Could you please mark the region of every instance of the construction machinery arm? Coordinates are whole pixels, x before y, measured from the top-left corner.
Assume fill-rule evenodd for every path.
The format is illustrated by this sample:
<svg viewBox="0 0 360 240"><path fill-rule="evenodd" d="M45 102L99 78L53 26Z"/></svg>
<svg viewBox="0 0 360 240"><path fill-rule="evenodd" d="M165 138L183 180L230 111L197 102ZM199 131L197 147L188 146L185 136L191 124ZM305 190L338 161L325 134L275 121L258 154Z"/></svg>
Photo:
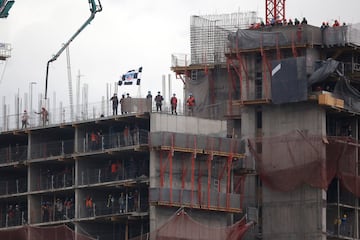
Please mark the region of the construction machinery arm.
<svg viewBox="0 0 360 240"><path fill-rule="evenodd" d="M90 7L91 14L90 16L85 22L62 47L47 63L46 73L45 90L45 99L47 99L48 78L49 68L49 64L57 59L61 54L69 45L79 34L94 18L96 13L102 11L102 7L100 1L101 0L96 0L98 1L98 5L96 5L95 0L88 0Z"/></svg>

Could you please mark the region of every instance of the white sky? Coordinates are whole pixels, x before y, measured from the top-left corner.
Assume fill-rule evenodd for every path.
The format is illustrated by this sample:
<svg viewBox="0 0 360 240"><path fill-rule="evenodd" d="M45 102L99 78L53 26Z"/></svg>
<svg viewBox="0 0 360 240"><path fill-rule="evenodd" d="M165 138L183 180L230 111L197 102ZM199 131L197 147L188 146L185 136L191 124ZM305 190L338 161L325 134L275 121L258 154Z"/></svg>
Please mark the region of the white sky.
<svg viewBox="0 0 360 240"><path fill-rule="evenodd" d="M100 102L102 96L106 96L106 87L108 83L113 85L126 71L143 66L141 92L144 97L149 89L153 94L162 89L162 74L170 74L173 80L172 91L182 97L182 83L170 70L172 53L190 53L190 15L220 14L236 12L257 11L260 17L265 18L265 0L223 0L151 0L102 0L103 11L96 14L95 18L92 22L70 45L71 66L73 83L74 99L75 104L75 86L78 70L82 73L81 84L85 83L89 84L89 102ZM44 93L45 81L46 63L79 28L87 19L90 15L88 0L38 0L34 1L24 0L16 0L7 19L0 19L0 42L10 43L13 49L11 58L6 63L0 62L0 92L0 97L6 96L6 104L13 103L15 94L19 91L21 96L29 90L29 82L38 82L33 87L34 102L39 93ZM309 24L320 26L321 22L327 21L331 24L335 18L348 23L360 23L360 0L346 0L342 2L337 0L286 0L286 17L292 19L296 17L300 19L304 16L308 19ZM68 105L68 85L66 55L66 51L54 62L50 64L48 96L51 99L55 90L57 102L62 101L64 105ZM128 92L133 96L137 96L138 87L126 87L121 86L118 93Z"/></svg>

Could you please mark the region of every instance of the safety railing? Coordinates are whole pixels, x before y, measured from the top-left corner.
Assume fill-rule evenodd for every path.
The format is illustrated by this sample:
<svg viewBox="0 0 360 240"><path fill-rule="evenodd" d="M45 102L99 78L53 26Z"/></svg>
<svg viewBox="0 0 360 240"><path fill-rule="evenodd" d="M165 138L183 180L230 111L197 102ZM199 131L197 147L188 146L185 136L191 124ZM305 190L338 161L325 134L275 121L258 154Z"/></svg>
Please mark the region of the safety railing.
<svg viewBox="0 0 360 240"><path fill-rule="evenodd" d="M69 171L65 171L53 174L41 174L38 179L37 189L35 190L44 190L53 189L64 188L73 186L74 181L73 178L73 174L71 170L67 170Z"/></svg>
<svg viewBox="0 0 360 240"><path fill-rule="evenodd" d="M190 62L191 58L189 54L182 54L178 53L180 54L172 54L171 57L171 66L174 67L186 67L190 65Z"/></svg>
<svg viewBox="0 0 360 240"><path fill-rule="evenodd" d="M96 141L91 141L91 137L85 138L83 140L83 144L82 151L85 152L98 151L102 151L108 149L130 146L145 144L148 144L148 135L149 131L142 129L135 129L131 130L119 132L116 132L112 134L106 134L98 136L97 139L93 139Z"/></svg>
<svg viewBox="0 0 360 240"><path fill-rule="evenodd" d="M73 202L69 203L69 204L65 201L66 202L61 202L61 209L57 206L56 202L53 204L47 203L43 203L40 210L41 216L40 222L53 222L72 219L75 217L75 206Z"/></svg>
<svg viewBox="0 0 360 240"><path fill-rule="evenodd" d="M203 191L200 192L195 190L181 189L159 188L149 188L149 201L155 203L163 203L168 204L189 206L207 209L205 208L222 210L226 211L227 210L241 211L241 194L223 193L214 191L210 191L210 193Z"/></svg>
<svg viewBox="0 0 360 240"><path fill-rule="evenodd" d="M52 109L52 108L47 109L49 113L49 121L45 123L45 126L53 126L61 124L80 122L105 118L113 116L111 107L111 103L107 104L106 102L99 102L79 106L79 115L73 116L70 115L70 107L65 107ZM44 126L40 115L33 113L29 113L29 118L27 126L22 129L22 112L16 112L16 113L0 116L0 132L14 130L23 130L36 128ZM125 101L123 110L121 110L121 105L119 104L117 116L132 114L142 114L148 112L156 112L154 96L149 107L146 98L130 98ZM168 99L164 99L161 113L166 114L171 114L170 98ZM180 115L184 114L183 105L181 99L178 99L177 113ZM4 106L6 112L14 112L5 106Z"/></svg>
<svg viewBox="0 0 360 240"><path fill-rule="evenodd" d="M144 175L148 175L146 171L148 171L147 169L143 169L142 170L143 166L134 166L130 164L123 167L121 164L118 168L116 172L111 172L111 167L96 168L90 169L85 169L81 171L79 181L79 185L85 185L103 183L107 182L127 180L136 179L143 177L147 177Z"/></svg>
<svg viewBox="0 0 360 240"><path fill-rule="evenodd" d="M20 226L26 223L27 222L26 217L27 219L27 213L26 211L22 211L18 209L14 209L12 210L8 210L6 214L2 215L1 214L0 223L0 228L12 227L15 226Z"/></svg>
<svg viewBox="0 0 360 240"><path fill-rule="evenodd" d="M95 169L88 169L81 171L79 182L79 185L84 185L95 184L100 183L109 182L113 180L111 176L111 174L109 168L97 168ZM122 180L121 176L120 178L119 176L118 180Z"/></svg>
<svg viewBox="0 0 360 240"><path fill-rule="evenodd" d="M140 129L132 129L127 132L125 131L112 134L101 135L95 143L91 142L90 138L84 138L83 141L82 147L80 147L79 152L103 151L107 149L146 144L148 144L148 130ZM31 146L30 159L36 159L54 157L66 157L66 155L74 153L74 140L64 140L62 141L54 141L32 144ZM0 163L7 163L17 161L22 161L27 160L27 146L26 145L22 146L11 146L3 148L0 148Z"/></svg>
<svg viewBox="0 0 360 240"><path fill-rule="evenodd" d="M31 145L31 154L30 159L46 158L51 157L59 156L63 156L67 154L70 154L74 152L74 140L65 140L63 141L58 141L46 142L34 144Z"/></svg>
<svg viewBox="0 0 360 240"><path fill-rule="evenodd" d="M17 179L5 180L1 180L0 183L0 195L5 195L22 193L27 192L27 178L19 178Z"/></svg>
<svg viewBox="0 0 360 240"><path fill-rule="evenodd" d="M125 194L121 197L119 196L106 200L99 201L95 199L92 202L92 207L85 207L85 199L83 204L79 206L79 218L96 217L110 215L115 215L132 213L139 212L144 212L148 211L148 199L144 197L140 197L139 195L135 194Z"/></svg>
<svg viewBox="0 0 360 240"><path fill-rule="evenodd" d="M209 152L223 152L231 154L232 153L240 153L240 154L245 152L245 144L244 140L233 138L227 138L215 137L204 135L197 135L180 133L164 132L152 132L151 135L151 146L164 146L184 148L191 148L202 149Z"/></svg>
<svg viewBox="0 0 360 240"><path fill-rule="evenodd" d="M8 163L20 161L23 161L27 159L27 145L9 145L8 147L4 147L0 148L0 164L3 163Z"/></svg>

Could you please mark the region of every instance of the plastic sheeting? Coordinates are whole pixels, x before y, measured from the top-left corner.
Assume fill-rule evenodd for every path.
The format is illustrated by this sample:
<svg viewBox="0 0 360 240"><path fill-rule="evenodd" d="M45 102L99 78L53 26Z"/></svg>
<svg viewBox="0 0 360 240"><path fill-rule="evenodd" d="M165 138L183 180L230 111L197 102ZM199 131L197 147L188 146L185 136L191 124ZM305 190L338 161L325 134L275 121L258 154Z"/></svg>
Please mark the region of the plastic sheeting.
<svg viewBox="0 0 360 240"><path fill-rule="evenodd" d="M298 58L291 58L285 59L278 61L272 61L272 73L271 90L272 102L276 104L295 102L306 101L308 97L307 94L308 94L307 90L308 88L306 78L306 64L305 57L300 57Z"/></svg>
<svg viewBox="0 0 360 240"><path fill-rule="evenodd" d="M328 60L322 62L320 67L311 75L308 81L309 85L322 82L328 78L331 74L335 72L335 71L338 67L339 63L338 61L332 59L328 59Z"/></svg>
<svg viewBox="0 0 360 240"><path fill-rule="evenodd" d="M228 39L230 42L230 47L233 49L239 48L240 49L248 49L264 47L271 47L279 45L284 45L290 42L285 35L281 32L269 32L249 30L243 30L239 29L236 33L229 34Z"/></svg>
<svg viewBox="0 0 360 240"><path fill-rule="evenodd" d="M257 161L257 171L261 179L266 186L272 189L285 192L294 190L303 184L307 184L313 187L324 189L326 190L334 177L339 178L345 188L356 196L360 198L360 178L355 171L358 167L356 159L357 150L359 142L351 137L337 136L326 136L314 135L299 131L295 131L285 135L273 137L249 139L249 147L250 151ZM255 149L255 144L262 144L262 154L258 155Z"/></svg>
<svg viewBox="0 0 360 240"><path fill-rule="evenodd" d="M360 97L360 93L357 89L350 85L349 80L344 77L341 77L335 86L334 93L337 97L343 99L344 101L344 108L352 111L360 112L360 103L359 101Z"/></svg>
<svg viewBox="0 0 360 240"><path fill-rule="evenodd" d="M288 46L292 46L295 44L302 44L321 45L323 44L322 33L319 27L308 25L299 25L295 26L281 26L269 27L267 26L258 30L248 30L240 29L235 32L229 34L228 39L228 47L235 50L238 49L254 49L270 47Z"/></svg>
<svg viewBox="0 0 360 240"><path fill-rule="evenodd" d="M200 223L191 218L186 212L182 210L174 215L162 226L153 232L148 234L143 235L130 240L140 240L144 239L155 240L220 240L218 239L227 240L241 240L247 231L255 222L250 222L246 223L244 218L241 220L230 226L224 227L219 227L207 226Z"/></svg>
<svg viewBox="0 0 360 240"><path fill-rule="evenodd" d="M354 87L350 84L350 80L345 77L338 69L340 62L332 59L327 59L329 60L324 61L320 67L311 75L308 81L309 86L320 83L325 82L332 74L336 74L337 78L334 89L333 88L333 93L336 97L344 100L344 107L349 110L359 112L360 110L360 101L359 103L360 95L360 91Z"/></svg>

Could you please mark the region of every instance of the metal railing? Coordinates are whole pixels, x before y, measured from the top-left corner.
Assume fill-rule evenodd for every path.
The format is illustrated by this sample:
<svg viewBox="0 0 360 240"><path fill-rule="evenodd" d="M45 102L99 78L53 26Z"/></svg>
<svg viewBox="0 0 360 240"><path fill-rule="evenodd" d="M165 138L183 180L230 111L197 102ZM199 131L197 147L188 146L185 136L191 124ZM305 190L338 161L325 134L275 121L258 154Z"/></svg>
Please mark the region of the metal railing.
<svg viewBox="0 0 360 240"><path fill-rule="evenodd" d="M27 178L19 178L17 179L5 180L1 180L0 183L0 195L5 195L22 193L27 192Z"/></svg>
<svg viewBox="0 0 360 240"><path fill-rule="evenodd" d="M122 167L124 166L119 167L119 168L116 172L112 173L110 167L96 168L90 169L86 169L82 171L81 172L79 181L79 185L86 185L102 183L116 181L118 181L136 179L143 177L146 178L147 173L148 169L141 169L141 167L137 167L138 168L134 169L135 167L130 164L128 166Z"/></svg>
<svg viewBox="0 0 360 240"><path fill-rule="evenodd" d="M214 137L206 135L196 135L180 133L164 132L152 132L151 135L151 146L171 146L183 148L193 148L202 149L205 151L216 151L230 153L245 153L245 141L241 139L220 137Z"/></svg>
<svg viewBox="0 0 360 240"><path fill-rule="evenodd" d="M27 213L26 211L14 210L14 211L10 213L6 213L5 215L1 217L0 222L0 228L10 227L15 226L20 226L26 223L26 219Z"/></svg>
<svg viewBox="0 0 360 240"><path fill-rule="evenodd" d="M54 205L50 204L46 205L42 205L40 210L41 214L41 218L40 222L44 223L49 222L53 222L65 220L72 219L75 217L75 204L74 206L73 202L71 206L67 206L65 202L64 202L60 211L56 206L56 202Z"/></svg>
<svg viewBox="0 0 360 240"><path fill-rule="evenodd" d="M45 142L31 145L31 152L30 159L34 159L51 157L58 156L63 156L67 154L70 154L74 152L74 140L67 140L63 141L59 141Z"/></svg>
<svg viewBox="0 0 360 240"><path fill-rule="evenodd" d="M27 159L27 145L9 145L8 147L4 147L0 148L0 164L3 163L8 163L20 161L23 161Z"/></svg>
<svg viewBox="0 0 360 240"><path fill-rule="evenodd" d="M70 116L70 106L58 108L48 108L49 115L48 122L46 122L45 126L52 126L61 124L81 122L105 118L113 116L111 106L105 102L97 102L79 106L80 109L78 115L74 116ZM4 115L0 116L0 132L5 131L18 130L22 130L22 112L17 112L10 114L5 113L11 112L7 105L3 105L3 109ZM151 110L146 104L146 98L133 98L127 100L123 110L129 111L127 113L123 113L124 116L128 114L141 114L147 112L156 112L154 96L151 103ZM33 113L29 113L29 118L27 126L25 129L29 129L43 127L43 123L40 115ZM171 114L171 110L170 99L164 99L161 113L166 114ZM182 99L178 99L177 111L178 115L184 115L184 107L182 103ZM119 103L118 114L120 116L122 111Z"/></svg>
<svg viewBox="0 0 360 240"><path fill-rule="evenodd" d="M79 218L97 217L101 216L112 215L116 215L130 213L140 212L144 212L148 211L148 199L144 197L140 197L139 195L135 194L131 195L127 193L126 195L124 194L120 201L120 196L115 197L109 200L103 201L93 200L93 208L85 208L85 199L83 205L79 205Z"/></svg>
<svg viewBox="0 0 360 240"><path fill-rule="evenodd" d="M40 174L38 182L36 191L37 190L44 190L53 189L64 188L73 186L74 181L73 179L73 175L72 171L67 171L59 173L58 173L46 175L47 174Z"/></svg>
<svg viewBox="0 0 360 240"><path fill-rule="evenodd" d="M199 192L195 190L194 191L187 189L180 189L158 188L149 188L149 202L160 202L168 204L181 205L191 206L205 209L207 208L225 210L231 210L229 209L237 210L241 210L241 195L237 194L229 193L230 194L220 192L212 191L208 194L208 192L204 191Z"/></svg>
<svg viewBox="0 0 360 240"><path fill-rule="evenodd" d="M103 150L116 148L130 146L145 144L148 144L148 135L149 131L142 129L134 129L128 131L116 132L112 134L108 134L100 135L98 141L91 143L90 134L88 138L84 137L83 142L82 151L80 148L78 152L104 151Z"/></svg>

